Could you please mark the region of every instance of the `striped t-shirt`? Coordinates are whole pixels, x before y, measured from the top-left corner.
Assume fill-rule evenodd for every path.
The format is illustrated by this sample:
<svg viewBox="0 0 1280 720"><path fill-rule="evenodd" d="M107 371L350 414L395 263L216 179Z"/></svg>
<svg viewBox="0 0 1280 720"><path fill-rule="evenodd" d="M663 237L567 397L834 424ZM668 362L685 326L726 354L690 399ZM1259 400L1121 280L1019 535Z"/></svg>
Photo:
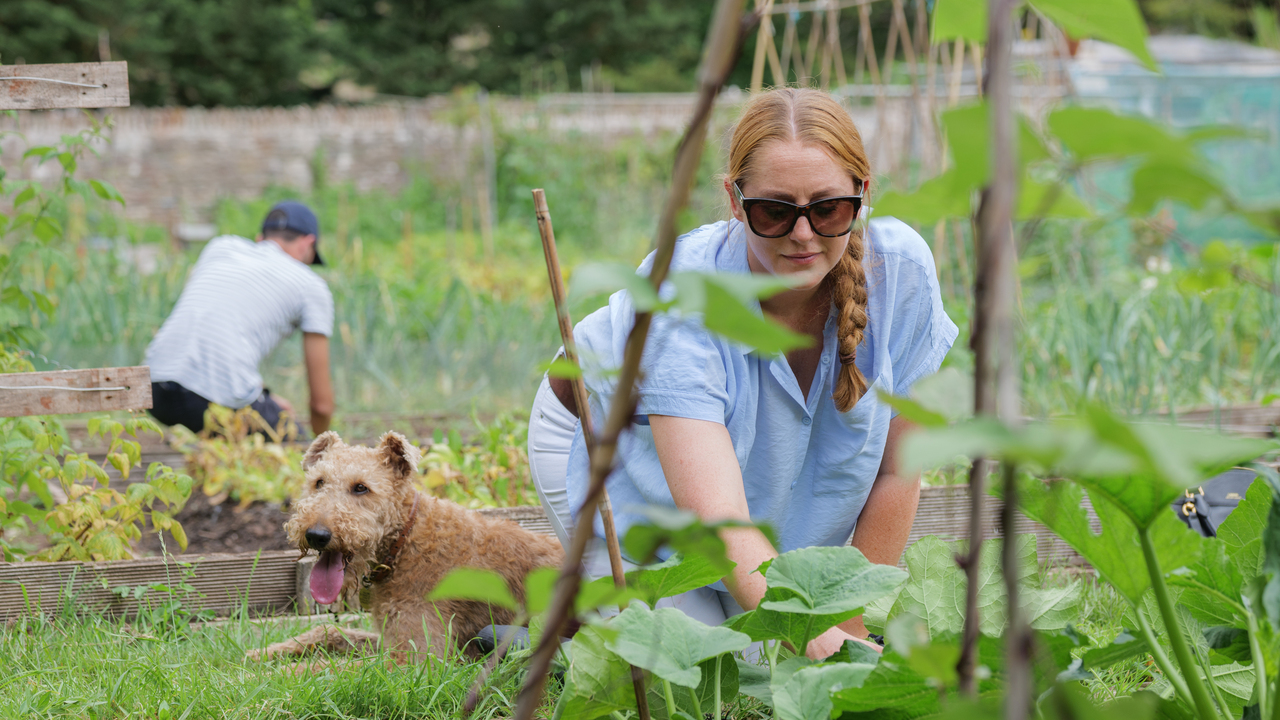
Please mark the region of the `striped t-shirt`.
<svg viewBox="0 0 1280 720"><path fill-rule="evenodd" d="M331 336L334 316L333 299L326 282L307 266L287 254L274 240L255 243L239 236L225 235L211 239L192 270L178 302L148 348L145 356L153 382L173 381L215 403L236 409L250 404L262 394L263 383L257 367L279 342L297 330Z"/></svg>

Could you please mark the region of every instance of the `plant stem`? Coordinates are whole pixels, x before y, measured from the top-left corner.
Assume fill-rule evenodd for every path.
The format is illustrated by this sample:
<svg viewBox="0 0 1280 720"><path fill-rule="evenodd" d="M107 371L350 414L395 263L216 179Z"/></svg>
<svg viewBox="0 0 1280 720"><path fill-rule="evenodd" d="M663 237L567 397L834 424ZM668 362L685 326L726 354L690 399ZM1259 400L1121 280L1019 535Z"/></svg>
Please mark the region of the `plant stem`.
<svg viewBox="0 0 1280 720"><path fill-rule="evenodd" d="M1006 588L1007 621L1006 636L1006 662L1007 674L1004 715L1006 720L1025 720L1032 705L1033 683L1031 673L1033 636L1020 603L1019 584L1019 559L1013 532L1017 505L1017 463L1006 460L1003 464L1003 501L1001 524L1003 537L1001 562Z"/></svg>
<svg viewBox="0 0 1280 720"><path fill-rule="evenodd" d="M1190 691L1181 675L1172 664L1160 645L1156 635L1140 609L1135 605L1135 614L1138 620L1139 627L1149 648L1151 654L1156 664L1174 688L1179 697L1189 705L1194 705Z"/></svg>
<svg viewBox="0 0 1280 720"><path fill-rule="evenodd" d="M716 672L714 684L714 720L720 720L722 716L721 674L721 664L724 656L722 655L717 657L716 664Z"/></svg>
<svg viewBox="0 0 1280 720"><path fill-rule="evenodd" d="M1248 635L1251 654L1255 668L1257 701L1260 715L1265 715L1268 708L1268 688L1269 680L1265 673L1266 668L1258 638L1259 629L1256 617L1252 612L1246 612Z"/></svg>
<svg viewBox="0 0 1280 720"><path fill-rule="evenodd" d="M697 688L695 687L690 690L695 719L704 717L700 704Z"/></svg>
<svg viewBox="0 0 1280 720"><path fill-rule="evenodd" d="M1183 671L1195 708L1201 720L1213 720L1220 717L1198 671L1182 630L1178 617L1170 599L1164 577L1158 561L1148 528L1139 528L1138 532L1152 586L1171 645L1179 666Z"/></svg>
<svg viewBox="0 0 1280 720"><path fill-rule="evenodd" d="M667 708L668 716L670 718L675 718L676 714L676 706L671 685L669 681L664 678L662 680L664 691L664 696ZM696 688L694 693L696 696Z"/></svg>

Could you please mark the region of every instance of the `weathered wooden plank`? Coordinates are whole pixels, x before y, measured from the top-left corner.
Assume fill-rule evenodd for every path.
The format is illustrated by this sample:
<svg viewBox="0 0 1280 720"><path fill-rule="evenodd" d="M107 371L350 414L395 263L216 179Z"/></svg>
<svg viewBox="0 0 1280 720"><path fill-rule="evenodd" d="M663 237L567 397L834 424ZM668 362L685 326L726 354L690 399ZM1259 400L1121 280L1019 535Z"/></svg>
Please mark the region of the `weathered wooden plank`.
<svg viewBox="0 0 1280 720"><path fill-rule="evenodd" d="M126 107L130 104L126 61L115 62L15 65L0 66L0 110L18 109L25 110L65 108L87 108Z"/></svg>
<svg viewBox="0 0 1280 720"><path fill-rule="evenodd" d="M274 552L149 558L110 562L40 562L0 563L0 622L31 612L57 613L65 609L78 613L97 613L115 616L136 614L140 608L178 599L191 611L208 609L223 615L237 610L244 604L254 613L288 611L294 607L298 551ZM171 594L153 588L135 599L131 593L124 597L112 592L112 588L146 586L161 584L172 589ZM190 585L191 591L178 590L181 584Z"/></svg>
<svg viewBox="0 0 1280 720"><path fill-rule="evenodd" d="M152 407L150 374L147 366L4 374L0 376L0 417L85 413L115 410L147 409Z"/></svg>

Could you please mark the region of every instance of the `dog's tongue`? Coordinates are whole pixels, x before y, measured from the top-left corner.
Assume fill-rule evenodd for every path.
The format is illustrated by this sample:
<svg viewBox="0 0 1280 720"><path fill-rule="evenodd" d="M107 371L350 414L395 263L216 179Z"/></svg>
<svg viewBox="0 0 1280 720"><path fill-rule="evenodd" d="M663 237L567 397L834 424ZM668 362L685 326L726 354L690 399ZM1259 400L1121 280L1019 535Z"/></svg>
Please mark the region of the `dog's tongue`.
<svg viewBox="0 0 1280 720"><path fill-rule="evenodd" d="M345 560L340 552L332 551L325 551L320 554L319 558L310 575L310 588L315 602L322 605L332 604L338 597L343 583Z"/></svg>

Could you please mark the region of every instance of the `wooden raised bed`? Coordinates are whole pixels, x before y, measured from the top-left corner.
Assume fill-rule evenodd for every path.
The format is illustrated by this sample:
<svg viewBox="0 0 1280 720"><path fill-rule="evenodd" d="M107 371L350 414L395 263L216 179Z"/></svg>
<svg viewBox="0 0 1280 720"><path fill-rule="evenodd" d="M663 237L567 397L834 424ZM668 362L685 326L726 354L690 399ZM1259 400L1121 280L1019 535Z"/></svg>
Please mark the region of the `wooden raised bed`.
<svg viewBox="0 0 1280 720"><path fill-rule="evenodd" d="M224 616L246 606L252 615L313 611L306 588L314 555L299 563L297 550L282 551L198 556L173 556L109 562L42 562L0 563L0 621L7 621L30 612L58 613L70 602L74 612L119 616L136 614L141 607L154 606L176 598L191 612L207 609ZM909 544L929 534L952 540L966 538L969 495L967 486L924 488ZM1041 559L1056 564L1076 564L1082 561L1069 547L1041 525L1021 517L1016 530L1037 534ZM479 510L487 516L511 520L532 531L553 536L551 525L540 505ZM999 536L999 501L988 501L983 524L988 537ZM137 599L111 592L113 588L158 585L172 588L172 593L152 590ZM183 594L176 586L185 582L195 589Z"/></svg>

